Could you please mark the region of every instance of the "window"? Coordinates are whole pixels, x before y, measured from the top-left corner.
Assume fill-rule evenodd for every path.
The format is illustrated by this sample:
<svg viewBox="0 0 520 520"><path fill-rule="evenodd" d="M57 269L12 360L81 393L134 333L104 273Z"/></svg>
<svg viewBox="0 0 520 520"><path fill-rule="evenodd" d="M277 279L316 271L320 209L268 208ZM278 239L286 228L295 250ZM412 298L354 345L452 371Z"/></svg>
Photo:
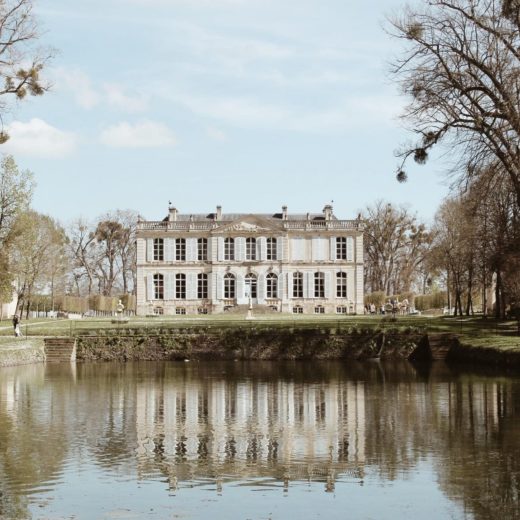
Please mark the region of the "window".
<svg viewBox="0 0 520 520"><path fill-rule="evenodd" d="M325 296L325 277L324 273L318 272L317 271L314 275L314 297L317 298L324 298Z"/></svg>
<svg viewBox="0 0 520 520"><path fill-rule="evenodd" d="M321 305L317 305L316 307L315 305L314 312L316 314L324 314L325 312L325 308Z"/></svg>
<svg viewBox="0 0 520 520"><path fill-rule="evenodd" d="M153 314L156 315L162 315L164 314L164 310L163 307L154 307L153 310Z"/></svg>
<svg viewBox="0 0 520 520"><path fill-rule="evenodd" d="M164 298L164 276L161 274L155 274L153 277L154 295L154 299L159 300L163 300Z"/></svg>
<svg viewBox="0 0 520 520"><path fill-rule="evenodd" d="M224 260L234 260L235 258L235 254L234 239L232 238L225 238L224 243Z"/></svg>
<svg viewBox="0 0 520 520"><path fill-rule="evenodd" d="M224 276L224 298L227 299L232 299L236 297L236 282L235 277L233 274L229 273Z"/></svg>
<svg viewBox="0 0 520 520"><path fill-rule="evenodd" d="M176 299L186 299L186 275L184 274L176 274L175 277L175 295Z"/></svg>
<svg viewBox="0 0 520 520"><path fill-rule="evenodd" d="M255 238L250 237L246 239L246 260L256 260L256 238Z"/></svg>
<svg viewBox="0 0 520 520"><path fill-rule="evenodd" d="M346 237L337 237L336 240L336 259L341 260L346 260L347 258L347 241Z"/></svg>
<svg viewBox="0 0 520 520"><path fill-rule="evenodd" d="M293 314L303 314L303 307L301 306L294 306L292 310Z"/></svg>
<svg viewBox="0 0 520 520"><path fill-rule="evenodd" d="M339 306L337 307L336 308L336 313L339 314L347 314L347 307L345 306Z"/></svg>
<svg viewBox="0 0 520 520"><path fill-rule="evenodd" d="M245 295L246 297L250 296L252 298L257 298L257 277L253 274L247 274L245 277L245 284L246 290Z"/></svg>
<svg viewBox="0 0 520 520"><path fill-rule="evenodd" d="M344 272L338 272L337 275L337 297L340 298L346 298L347 296L347 274Z"/></svg>
<svg viewBox="0 0 520 520"><path fill-rule="evenodd" d="M266 257L267 260L277 260L277 239L275 238L267 238L267 242Z"/></svg>
<svg viewBox="0 0 520 520"><path fill-rule="evenodd" d="M278 279L277 275L273 273L269 273L266 277L266 297L269 298L277 298Z"/></svg>
<svg viewBox="0 0 520 520"><path fill-rule="evenodd" d="M204 273L200 273L197 277L197 298L200 299L207 299L208 297L208 275Z"/></svg>
<svg viewBox="0 0 520 520"><path fill-rule="evenodd" d="M296 298L303 298L303 273L299 272L295 272L293 275L293 297Z"/></svg>
<svg viewBox="0 0 520 520"><path fill-rule="evenodd" d="M181 307L177 307L175 310L176 315L186 315L186 308Z"/></svg>
<svg viewBox="0 0 520 520"><path fill-rule="evenodd" d="M164 259L164 240L161 238L157 238L153 239L153 260L156 261L163 261Z"/></svg>
<svg viewBox="0 0 520 520"><path fill-rule="evenodd" d="M181 238L176 240L176 258L175 256L176 261L185 261L186 259L186 240L183 238Z"/></svg>
<svg viewBox="0 0 520 520"><path fill-rule="evenodd" d="M199 307L197 310L197 314L202 315L207 315L208 313L208 309L205 307Z"/></svg>
<svg viewBox="0 0 520 520"><path fill-rule="evenodd" d="M197 241L197 259L200 261L207 261L208 259L208 239L204 238L199 238Z"/></svg>

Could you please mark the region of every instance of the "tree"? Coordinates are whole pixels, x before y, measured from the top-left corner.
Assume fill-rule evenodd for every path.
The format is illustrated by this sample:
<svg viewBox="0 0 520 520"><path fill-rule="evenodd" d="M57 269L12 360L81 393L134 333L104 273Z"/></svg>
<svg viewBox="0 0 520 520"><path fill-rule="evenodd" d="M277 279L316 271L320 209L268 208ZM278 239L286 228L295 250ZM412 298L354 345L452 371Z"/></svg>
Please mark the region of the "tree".
<svg viewBox="0 0 520 520"><path fill-rule="evenodd" d="M15 226L15 232L11 247L10 255L15 274L18 300L17 307L22 313L25 308L28 313L32 298L37 290L41 291L50 292L53 298L57 275L66 271L64 248L66 239L65 231L50 217L31 210L20 215Z"/></svg>
<svg viewBox="0 0 520 520"><path fill-rule="evenodd" d="M394 35L407 44L401 57L395 61L392 71L410 101L402 116L418 137L418 141L402 149L399 154L404 159L398 170L398 180L405 180L404 164L410 156L418 163L425 163L431 148L442 141L459 150L461 163L465 166L462 176L466 181L482 174L489 176L507 175L516 197L516 204L520 207L520 80L520 9L518 0L425 0L416 7L405 9L400 16L390 21Z"/></svg>
<svg viewBox="0 0 520 520"><path fill-rule="evenodd" d="M382 291L388 295L409 292L414 284L418 273L418 266L422 261L427 250L431 239L425 225L417 222L416 217L410 214L405 207L395 207L383 201L378 201L372 206L367 207L362 216L367 222L365 232L366 262L366 287L369 292Z"/></svg>
<svg viewBox="0 0 520 520"><path fill-rule="evenodd" d="M8 107L8 103L5 99L14 97L19 100L25 98L27 94L34 95L41 95L48 89L48 85L41 81L40 74L46 63L51 58L52 52L48 50L43 51L34 47L39 36L36 23L32 13L32 0L1 0L0 5L0 76L3 80L3 84L0 88L0 96L4 99L0 103L0 122ZM5 142L9 137L3 129L0 133L0 144Z"/></svg>

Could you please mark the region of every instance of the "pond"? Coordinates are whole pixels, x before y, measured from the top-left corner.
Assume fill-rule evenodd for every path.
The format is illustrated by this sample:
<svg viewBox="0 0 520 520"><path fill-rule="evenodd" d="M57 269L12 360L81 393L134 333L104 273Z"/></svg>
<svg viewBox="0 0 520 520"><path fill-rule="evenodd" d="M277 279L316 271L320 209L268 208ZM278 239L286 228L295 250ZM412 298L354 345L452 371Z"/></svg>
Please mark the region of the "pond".
<svg viewBox="0 0 520 520"><path fill-rule="evenodd" d="M417 368L407 362L346 362L156 362L91 364L37 365L0 369L0 518L67 519L271 519L443 519L520 518L520 379L451 369L442 363Z"/></svg>

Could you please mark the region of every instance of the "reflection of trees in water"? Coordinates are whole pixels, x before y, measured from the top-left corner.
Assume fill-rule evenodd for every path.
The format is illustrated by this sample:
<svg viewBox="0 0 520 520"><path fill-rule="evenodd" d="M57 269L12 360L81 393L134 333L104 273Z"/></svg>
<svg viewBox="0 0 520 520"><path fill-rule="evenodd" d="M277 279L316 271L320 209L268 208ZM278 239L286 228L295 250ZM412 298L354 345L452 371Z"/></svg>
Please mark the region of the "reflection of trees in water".
<svg viewBox="0 0 520 520"><path fill-rule="evenodd" d="M167 477L172 490L185 481L207 483L209 478L219 490L229 480L275 479L288 487L292 480L320 480L330 492L339 473L345 478L361 479L365 465L377 470L383 479L399 478L433 455L441 486L447 496L464 502L466 509L482 519L494 517L518 518L520 472L520 383L514 380L452 374L443 364L417 368L407 363L369 363L361 365L350 361L343 363L290 363L254 362L89 364L77 365L75 373L65 367L23 367L1 371L0 388L0 516L14 510L21 519L27 512L27 501L20 494L60 479L66 460L85 458L86 449L103 471L138 474L140 478Z"/></svg>

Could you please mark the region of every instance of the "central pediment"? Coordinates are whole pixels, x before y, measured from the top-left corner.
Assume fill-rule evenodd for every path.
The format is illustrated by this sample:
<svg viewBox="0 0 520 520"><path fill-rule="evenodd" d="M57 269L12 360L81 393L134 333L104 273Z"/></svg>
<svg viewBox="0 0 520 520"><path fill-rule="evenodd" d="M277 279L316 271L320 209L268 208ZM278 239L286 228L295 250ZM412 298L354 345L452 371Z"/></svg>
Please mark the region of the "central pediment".
<svg viewBox="0 0 520 520"><path fill-rule="evenodd" d="M282 230L282 226L276 222L271 222L270 220L254 215L250 215L233 221L232 222L228 222L212 230L212 234L218 234L234 232L256 233L276 232Z"/></svg>

